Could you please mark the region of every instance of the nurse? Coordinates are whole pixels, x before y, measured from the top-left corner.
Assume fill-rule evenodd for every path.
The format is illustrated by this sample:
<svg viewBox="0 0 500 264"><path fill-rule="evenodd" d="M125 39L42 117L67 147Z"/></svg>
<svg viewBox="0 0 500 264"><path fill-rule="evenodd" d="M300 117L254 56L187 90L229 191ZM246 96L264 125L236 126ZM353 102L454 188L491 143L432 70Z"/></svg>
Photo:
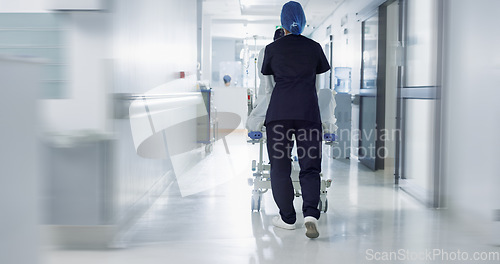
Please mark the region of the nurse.
<svg viewBox="0 0 500 264"><path fill-rule="evenodd" d="M314 238L319 236L317 225L320 214L318 207L320 196L321 148L322 128L316 86L316 75L328 71L330 67L319 43L301 35L307 20L302 7L298 2L291 1L282 6L281 17L281 23L285 31L285 36L266 46L261 73L265 75L273 75L275 82L275 86L271 96L265 120L267 137L267 146L271 167L271 182L274 199L279 209L279 215L273 219L273 225L280 228L289 229L295 229L296 213L293 205L294 191L291 178L291 150L294 144L292 135L294 134L300 168L299 177L303 200L302 210L307 237Z"/></svg>

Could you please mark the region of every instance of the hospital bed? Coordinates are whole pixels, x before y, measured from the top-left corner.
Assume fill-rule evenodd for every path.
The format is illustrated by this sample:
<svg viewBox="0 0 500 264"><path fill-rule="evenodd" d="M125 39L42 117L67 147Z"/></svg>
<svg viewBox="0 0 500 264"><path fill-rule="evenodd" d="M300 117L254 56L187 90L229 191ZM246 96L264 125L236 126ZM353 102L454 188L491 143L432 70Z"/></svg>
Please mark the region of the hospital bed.
<svg viewBox="0 0 500 264"><path fill-rule="evenodd" d="M253 186L251 202L251 210L254 212L259 212L261 208L262 196L265 193L271 188L270 167L271 166L268 162L264 161L264 147L266 143L265 132L265 127L262 127L261 131L252 131L248 133L249 138L248 142L250 143L259 145L259 156L258 160L252 160L252 167L253 177L248 180L249 185ZM323 179L323 175L320 174L321 178L320 197L318 208L321 212L327 212L328 208L327 189L332 185L332 179ZM291 176L296 198L301 196L301 188L299 180L299 176L300 168L297 156L293 156L291 163L292 163L292 171ZM335 134L331 133L323 133L323 142L327 145L331 145L335 144Z"/></svg>
<svg viewBox="0 0 500 264"><path fill-rule="evenodd" d="M257 105L250 114L247 120L246 127L249 131L248 135L250 139L248 142L259 145L259 159L252 161L252 167L253 177L249 179L249 184L253 186L251 204L252 211L260 211L262 199L262 195L271 189L270 164L264 160L264 146L266 143L264 122L271 95L275 85L274 79L270 76L260 75L261 81L261 85L256 102ZM331 132L337 131L336 121L334 110L336 105L334 97L336 92L328 88L321 89L317 88L319 108L323 125L323 142L328 145L336 144L335 134ZM318 208L322 213L328 211L327 189L333 184L331 179L324 179L321 173L321 179L320 200ZM299 180L300 167L296 155L292 160L292 171L291 176L296 198L301 196L301 188ZM261 71L261 63L258 63L259 71ZM319 84L319 74L316 84Z"/></svg>

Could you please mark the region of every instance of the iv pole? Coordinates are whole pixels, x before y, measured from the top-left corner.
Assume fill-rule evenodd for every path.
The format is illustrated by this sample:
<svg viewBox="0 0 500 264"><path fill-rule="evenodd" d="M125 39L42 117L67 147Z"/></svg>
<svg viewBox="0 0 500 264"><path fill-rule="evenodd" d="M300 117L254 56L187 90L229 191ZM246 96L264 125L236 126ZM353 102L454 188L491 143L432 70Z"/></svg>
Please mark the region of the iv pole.
<svg viewBox="0 0 500 264"><path fill-rule="evenodd" d="M255 50L254 60L255 64L254 62L255 69L254 74L254 93L256 100L258 95L257 90L257 85L258 65L257 67L258 59L257 42L257 35L255 35L253 36L254 40L254 52Z"/></svg>

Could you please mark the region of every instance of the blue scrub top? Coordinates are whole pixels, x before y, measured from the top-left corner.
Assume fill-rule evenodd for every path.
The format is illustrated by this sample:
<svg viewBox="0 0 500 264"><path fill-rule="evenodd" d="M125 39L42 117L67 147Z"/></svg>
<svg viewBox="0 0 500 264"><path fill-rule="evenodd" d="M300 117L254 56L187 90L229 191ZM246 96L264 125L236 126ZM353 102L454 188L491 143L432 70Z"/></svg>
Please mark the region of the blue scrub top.
<svg viewBox="0 0 500 264"><path fill-rule="evenodd" d="M261 72L265 75L273 75L276 84L272 93L268 109L266 115L266 119L265 123L282 120L305 120L321 124L321 120L316 89L316 75L323 73L329 70L330 66L319 43L301 35L295 35L289 34L266 46Z"/></svg>

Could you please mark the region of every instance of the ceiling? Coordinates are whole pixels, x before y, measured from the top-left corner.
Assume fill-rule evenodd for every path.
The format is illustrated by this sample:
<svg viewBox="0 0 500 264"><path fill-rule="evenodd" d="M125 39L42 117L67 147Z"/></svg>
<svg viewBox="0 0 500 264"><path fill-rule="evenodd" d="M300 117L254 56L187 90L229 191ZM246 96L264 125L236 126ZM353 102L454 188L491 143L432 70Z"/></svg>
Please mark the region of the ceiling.
<svg viewBox="0 0 500 264"><path fill-rule="evenodd" d="M203 0L203 15L209 15L212 19L212 37L219 37L243 39L247 38L252 40L256 35L258 39L272 39L276 26L280 26L280 16L282 5L290 0ZM306 16L308 26L304 31L303 35L308 35L328 17L344 0L295 0L303 6Z"/></svg>

